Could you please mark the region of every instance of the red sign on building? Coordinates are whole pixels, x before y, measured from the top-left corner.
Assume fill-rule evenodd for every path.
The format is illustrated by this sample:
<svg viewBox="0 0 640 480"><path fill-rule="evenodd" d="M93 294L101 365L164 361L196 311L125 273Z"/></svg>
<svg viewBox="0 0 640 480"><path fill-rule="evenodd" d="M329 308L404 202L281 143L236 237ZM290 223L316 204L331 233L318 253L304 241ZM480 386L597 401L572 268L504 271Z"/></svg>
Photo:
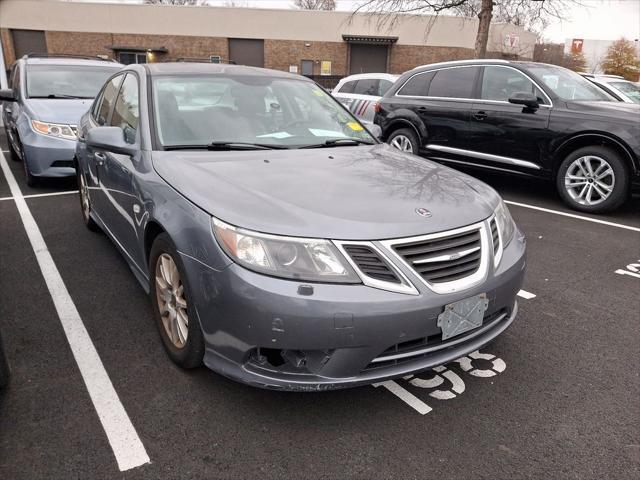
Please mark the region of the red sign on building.
<svg viewBox="0 0 640 480"><path fill-rule="evenodd" d="M581 53L583 49L583 45L584 41L583 39L574 39L572 40L571 49L571 53Z"/></svg>

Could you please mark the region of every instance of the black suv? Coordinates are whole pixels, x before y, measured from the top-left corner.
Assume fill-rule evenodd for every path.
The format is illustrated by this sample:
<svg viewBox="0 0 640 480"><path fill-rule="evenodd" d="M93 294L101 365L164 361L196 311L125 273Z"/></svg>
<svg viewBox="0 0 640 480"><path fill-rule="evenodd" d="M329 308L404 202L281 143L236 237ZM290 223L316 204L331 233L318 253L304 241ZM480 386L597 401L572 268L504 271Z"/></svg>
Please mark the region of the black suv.
<svg viewBox="0 0 640 480"><path fill-rule="evenodd" d="M608 95L574 72L557 66L537 63L499 60L473 60L441 63L419 67L404 74L385 95L377 106L375 121L382 129L382 138L396 148L418 154L424 154L435 160L554 179L560 194L566 203L578 210L595 213L613 210L627 199L632 188L640 187L640 105L614 102Z"/></svg>

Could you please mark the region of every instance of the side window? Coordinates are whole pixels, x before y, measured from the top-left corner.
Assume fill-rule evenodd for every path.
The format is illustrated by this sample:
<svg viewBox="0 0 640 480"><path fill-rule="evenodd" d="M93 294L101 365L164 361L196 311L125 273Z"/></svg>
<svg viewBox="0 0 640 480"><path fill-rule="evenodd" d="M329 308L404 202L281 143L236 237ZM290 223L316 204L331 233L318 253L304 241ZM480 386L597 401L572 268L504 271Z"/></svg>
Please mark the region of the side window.
<svg viewBox="0 0 640 480"><path fill-rule="evenodd" d="M16 65L14 69L12 77L11 84L13 91L17 94L19 94L20 90L21 80L20 78L21 70L19 66L20 65Z"/></svg>
<svg viewBox="0 0 640 480"><path fill-rule="evenodd" d="M397 95L416 96L427 96L429 84L433 76L433 72L427 72L414 75L400 90Z"/></svg>
<svg viewBox="0 0 640 480"><path fill-rule="evenodd" d="M389 89L393 84L393 82L385 79L382 79L379 81L378 96L384 96Z"/></svg>
<svg viewBox="0 0 640 480"><path fill-rule="evenodd" d="M99 104L95 121L101 126L105 126L109 118L109 115L115 103L118 88L122 79L122 75L118 75L111 79L103 89L102 97Z"/></svg>
<svg viewBox="0 0 640 480"><path fill-rule="evenodd" d="M499 101L507 101L514 93L519 92L533 93L537 95L539 101L543 102L543 96L530 79L517 70L510 68L491 66L485 66L482 81L481 99Z"/></svg>
<svg viewBox="0 0 640 480"><path fill-rule="evenodd" d="M119 127L123 130L125 141L130 144L134 144L135 142L139 119L139 104L138 83L134 74L127 74L123 82L116 100L114 109L110 123L110 125Z"/></svg>
<svg viewBox="0 0 640 480"><path fill-rule="evenodd" d="M379 84L379 79L361 79L358 80L354 90L354 94L367 95L374 96L378 94Z"/></svg>
<svg viewBox="0 0 640 480"><path fill-rule="evenodd" d="M349 81L342 85L342 86L339 91L339 93L353 93L357 81Z"/></svg>
<svg viewBox="0 0 640 480"><path fill-rule="evenodd" d="M432 97L453 98L472 98L472 93L477 72L479 67L459 67L457 68L450 68L437 71L430 84L428 96Z"/></svg>

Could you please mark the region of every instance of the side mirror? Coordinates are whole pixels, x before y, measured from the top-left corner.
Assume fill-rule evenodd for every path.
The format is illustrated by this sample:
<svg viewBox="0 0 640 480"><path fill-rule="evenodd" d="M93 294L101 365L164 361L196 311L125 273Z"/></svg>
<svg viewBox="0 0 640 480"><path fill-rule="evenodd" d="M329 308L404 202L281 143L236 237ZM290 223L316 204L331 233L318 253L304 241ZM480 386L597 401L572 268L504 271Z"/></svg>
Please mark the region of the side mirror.
<svg viewBox="0 0 640 480"><path fill-rule="evenodd" d="M516 92L509 97L508 102L514 104L523 105L528 108L534 110L539 109L539 102L537 96L532 93L524 92Z"/></svg>
<svg viewBox="0 0 640 480"><path fill-rule="evenodd" d="M126 143L124 133L120 127L107 126L93 128L87 132L86 139L87 145L93 148L103 150L114 153L132 156L136 154L138 150L136 146Z"/></svg>
<svg viewBox="0 0 640 480"><path fill-rule="evenodd" d="M370 124L366 125L371 135L375 138L379 140L381 139L382 135L382 130L380 126L376 124Z"/></svg>
<svg viewBox="0 0 640 480"><path fill-rule="evenodd" d="M11 89L1 89L0 92L0 101L6 101L11 102L16 101L15 92Z"/></svg>

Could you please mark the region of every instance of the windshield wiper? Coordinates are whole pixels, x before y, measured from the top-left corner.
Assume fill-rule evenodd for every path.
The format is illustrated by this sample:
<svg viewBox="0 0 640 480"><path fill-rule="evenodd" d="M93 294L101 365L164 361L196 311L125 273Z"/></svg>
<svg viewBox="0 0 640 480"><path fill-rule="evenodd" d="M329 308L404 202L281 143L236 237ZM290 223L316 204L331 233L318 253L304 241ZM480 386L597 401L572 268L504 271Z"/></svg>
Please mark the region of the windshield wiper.
<svg viewBox="0 0 640 480"><path fill-rule="evenodd" d="M45 98L50 99L90 99L94 97L81 96L62 94L48 94L50 95L42 96L31 96L28 98L37 99L41 99Z"/></svg>
<svg viewBox="0 0 640 480"><path fill-rule="evenodd" d="M289 147L277 145L237 142L215 141L209 144L196 144L174 145L168 145L164 146L164 150L187 150L191 149L204 150L225 151L238 150L263 150L282 149L286 149Z"/></svg>
<svg viewBox="0 0 640 480"><path fill-rule="evenodd" d="M368 145L373 145L374 142L353 138L338 138L336 139L329 139L322 143L306 145L299 147L301 149L320 148L324 148L338 146L356 146L361 144Z"/></svg>

